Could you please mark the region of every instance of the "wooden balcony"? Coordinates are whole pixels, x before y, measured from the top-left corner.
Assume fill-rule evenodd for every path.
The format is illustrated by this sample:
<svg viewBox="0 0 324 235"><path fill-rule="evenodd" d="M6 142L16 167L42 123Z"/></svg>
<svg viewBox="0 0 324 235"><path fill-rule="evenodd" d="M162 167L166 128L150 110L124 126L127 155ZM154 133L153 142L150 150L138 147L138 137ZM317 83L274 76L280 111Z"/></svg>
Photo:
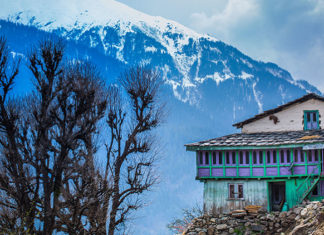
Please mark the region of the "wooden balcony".
<svg viewBox="0 0 324 235"><path fill-rule="evenodd" d="M197 151L197 179L203 179L240 178L272 178L295 177L304 177L310 175L320 175L322 171L323 151L322 149L310 150L302 150L302 148L281 149L254 149L246 150L202 151Z"/></svg>

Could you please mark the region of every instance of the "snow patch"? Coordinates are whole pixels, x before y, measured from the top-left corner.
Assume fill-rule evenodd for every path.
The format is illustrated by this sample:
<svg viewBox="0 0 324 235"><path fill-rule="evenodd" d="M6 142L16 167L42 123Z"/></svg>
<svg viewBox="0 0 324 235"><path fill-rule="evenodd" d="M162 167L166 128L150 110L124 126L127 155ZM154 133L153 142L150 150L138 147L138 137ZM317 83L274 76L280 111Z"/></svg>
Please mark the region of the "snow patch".
<svg viewBox="0 0 324 235"><path fill-rule="evenodd" d="M250 68L253 68L253 65L248 61L246 59L240 58L240 60Z"/></svg>
<svg viewBox="0 0 324 235"><path fill-rule="evenodd" d="M242 70L241 75L237 76L240 78L244 80L248 79L254 77L252 76L254 75L250 74L247 73L243 71Z"/></svg>
<svg viewBox="0 0 324 235"><path fill-rule="evenodd" d="M157 51L157 50L158 49L153 46L147 46L149 47L144 47L145 52L149 52L153 53Z"/></svg>
<svg viewBox="0 0 324 235"><path fill-rule="evenodd" d="M263 106L261 102L262 95L260 91L259 93L256 89L256 83L257 82L253 83L252 87L254 96L258 106L258 112L261 113L263 112Z"/></svg>
<svg viewBox="0 0 324 235"><path fill-rule="evenodd" d="M271 68L266 68L266 72L267 71L273 75L273 76L282 78L282 71L280 70L275 70Z"/></svg>

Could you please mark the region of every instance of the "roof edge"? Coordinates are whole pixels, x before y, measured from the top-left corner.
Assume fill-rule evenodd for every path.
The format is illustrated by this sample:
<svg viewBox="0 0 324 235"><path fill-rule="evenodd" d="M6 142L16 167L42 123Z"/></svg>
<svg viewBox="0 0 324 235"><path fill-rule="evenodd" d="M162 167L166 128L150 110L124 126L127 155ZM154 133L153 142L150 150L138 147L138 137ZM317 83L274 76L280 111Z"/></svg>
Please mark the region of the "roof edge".
<svg viewBox="0 0 324 235"><path fill-rule="evenodd" d="M309 93L299 98L282 105L279 106L275 108L267 110L262 113L258 114L253 117L237 123L233 123L235 124L231 125L237 128L241 128L245 125L262 118L278 112L292 105L297 103L301 103L307 101L311 99L315 99L319 100L324 101L324 97L321 96L314 93Z"/></svg>

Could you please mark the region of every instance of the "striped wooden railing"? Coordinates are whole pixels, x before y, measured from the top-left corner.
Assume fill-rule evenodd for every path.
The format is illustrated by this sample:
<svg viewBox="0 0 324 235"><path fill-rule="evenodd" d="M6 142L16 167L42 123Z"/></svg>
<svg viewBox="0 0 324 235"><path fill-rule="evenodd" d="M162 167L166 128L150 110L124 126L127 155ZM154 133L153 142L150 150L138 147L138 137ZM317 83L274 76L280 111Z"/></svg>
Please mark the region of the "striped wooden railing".
<svg viewBox="0 0 324 235"><path fill-rule="evenodd" d="M320 175L318 169L316 168L314 168L311 174L308 175L305 179L299 186L296 191L297 193L297 197L298 203L302 203L302 202L307 196L314 188L316 186L320 179Z"/></svg>

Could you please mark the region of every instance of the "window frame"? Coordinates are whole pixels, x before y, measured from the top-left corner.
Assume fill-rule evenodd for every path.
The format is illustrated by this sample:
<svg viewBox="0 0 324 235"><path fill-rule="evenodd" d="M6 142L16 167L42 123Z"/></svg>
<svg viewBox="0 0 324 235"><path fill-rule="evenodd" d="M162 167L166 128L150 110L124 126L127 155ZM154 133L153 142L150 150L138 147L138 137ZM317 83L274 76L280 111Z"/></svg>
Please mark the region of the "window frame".
<svg viewBox="0 0 324 235"><path fill-rule="evenodd" d="M303 113L304 111L303 120L304 126L304 130L318 130L320 129L319 122L319 110L304 110ZM315 113L316 114L316 118L317 128L315 129L312 128L308 129L307 126L308 121L307 119L307 115L311 113Z"/></svg>
<svg viewBox="0 0 324 235"><path fill-rule="evenodd" d="M228 183L228 200L244 200L244 184L242 183ZM234 189L232 193L231 187L232 188ZM241 187L241 192L240 190Z"/></svg>
<svg viewBox="0 0 324 235"><path fill-rule="evenodd" d="M317 185L316 184L314 188L311 192L311 196L312 196L316 197L321 196L321 188L319 182ZM317 189L317 194L314 194L315 189Z"/></svg>
<svg viewBox="0 0 324 235"><path fill-rule="evenodd" d="M200 156L198 156L199 160L198 159L199 165L204 165L203 158L202 150L201 152L200 150L198 155Z"/></svg>
<svg viewBox="0 0 324 235"><path fill-rule="evenodd" d="M205 161L204 165L210 165L210 161L209 157L210 155L208 151L206 151L204 155L205 157Z"/></svg>

